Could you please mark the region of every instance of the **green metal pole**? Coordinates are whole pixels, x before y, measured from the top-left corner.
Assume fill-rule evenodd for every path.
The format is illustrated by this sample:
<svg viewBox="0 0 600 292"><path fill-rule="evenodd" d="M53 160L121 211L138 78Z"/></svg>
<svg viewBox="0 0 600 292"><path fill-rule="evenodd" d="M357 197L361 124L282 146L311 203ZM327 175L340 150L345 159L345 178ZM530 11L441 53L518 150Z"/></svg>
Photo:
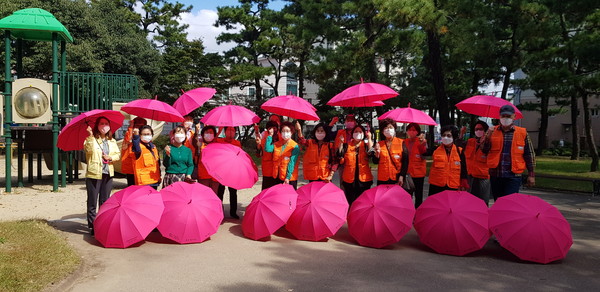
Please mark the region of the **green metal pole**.
<svg viewBox="0 0 600 292"><path fill-rule="evenodd" d="M51 79L52 86L52 95L53 99L52 104L52 122L53 144L53 190L54 192L58 191L59 181L58 182L59 160L59 153L57 145L59 131L58 110L58 76L59 72L58 67L58 38L57 33L52 33L52 81Z"/></svg>
<svg viewBox="0 0 600 292"><path fill-rule="evenodd" d="M23 39L17 39L16 42L16 48L17 52L16 69L17 78L24 78L23 71L23 61L22 63L23 55Z"/></svg>
<svg viewBox="0 0 600 292"><path fill-rule="evenodd" d="M67 153L61 150L61 182L60 187L66 187L67 167L66 168L67 160ZM61 79L64 77L64 73L66 69L66 42L61 40L60 57L60 61L61 63L60 67ZM59 105L59 100L63 99L57 94L53 97L60 99L55 101ZM62 112L65 109L61 107L59 110ZM58 87L60 85L54 85Z"/></svg>
<svg viewBox="0 0 600 292"><path fill-rule="evenodd" d="M5 114L4 112L5 122L4 134L5 140L5 165L6 169L5 172L6 182L5 191L10 194L11 190L11 150L12 142L11 135L12 113L12 83L11 60L11 39L10 41L11 33L7 29L5 32L5 89L4 93L5 101Z"/></svg>

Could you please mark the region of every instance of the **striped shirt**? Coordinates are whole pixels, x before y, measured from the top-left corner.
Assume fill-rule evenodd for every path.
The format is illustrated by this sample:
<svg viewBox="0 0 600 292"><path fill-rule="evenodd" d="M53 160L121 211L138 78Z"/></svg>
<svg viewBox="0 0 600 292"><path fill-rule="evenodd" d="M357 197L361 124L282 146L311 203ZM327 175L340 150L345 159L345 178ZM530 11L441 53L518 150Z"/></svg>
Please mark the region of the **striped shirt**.
<svg viewBox="0 0 600 292"><path fill-rule="evenodd" d="M503 132L503 144L502 151L500 155L500 161L497 167L489 169L490 176L507 178L512 177L518 177L522 174L516 174L512 172L511 148L515 129L513 125L511 128L506 131L501 127L497 128ZM529 176L534 176L535 160L535 156L534 149L529 138L528 133L525 138L525 147L523 156ZM484 145L483 152L488 154L491 147L490 139Z"/></svg>

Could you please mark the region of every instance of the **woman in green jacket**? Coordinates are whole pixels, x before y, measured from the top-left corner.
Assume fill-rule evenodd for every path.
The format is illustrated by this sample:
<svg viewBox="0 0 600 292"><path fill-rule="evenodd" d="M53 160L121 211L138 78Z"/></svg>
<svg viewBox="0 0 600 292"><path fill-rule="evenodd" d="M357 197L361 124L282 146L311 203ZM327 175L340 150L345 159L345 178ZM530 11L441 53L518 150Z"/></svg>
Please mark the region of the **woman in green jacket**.
<svg viewBox="0 0 600 292"><path fill-rule="evenodd" d="M164 148L163 163L166 173L163 180L163 188L168 186L176 182L183 181L191 182L192 180L191 176L194 170L194 166L191 149L190 149L184 145L187 138L185 128L181 126L177 126L171 133L171 143Z"/></svg>

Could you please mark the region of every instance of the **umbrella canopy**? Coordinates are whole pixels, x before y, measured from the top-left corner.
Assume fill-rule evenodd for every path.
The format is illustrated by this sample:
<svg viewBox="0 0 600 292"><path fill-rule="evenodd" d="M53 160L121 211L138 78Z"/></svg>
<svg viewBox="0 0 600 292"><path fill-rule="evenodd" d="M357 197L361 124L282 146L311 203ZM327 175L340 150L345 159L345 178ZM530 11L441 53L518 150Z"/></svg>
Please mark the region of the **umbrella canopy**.
<svg viewBox="0 0 600 292"><path fill-rule="evenodd" d="M357 200L353 202L348 215L348 226L350 234L360 245L377 248L381 248L397 242L411 229L413 220L415 213L415 209L411 197L404 189L397 185L380 185L364 192Z"/></svg>
<svg viewBox="0 0 600 292"><path fill-rule="evenodd" d="M319 120L319 118L315 111L317 110L311 103L300 97L292 95L287 95L283 96L278 96L270 99L261 105L261 108L271 113L289 117L296 119L305 120L309 120L314 121Z"/></svg>
<svg viewBox="0 0 600 292"><path fill-rule="evenodd" d="M328 105L334 106L342 102L348 102L360 106L370 102L386 100L387 99L392 98L398 95L398 93L392 89L387 86L381 84L375 83L363 83L361 79L361 83L350 87L346 89L332 98L327 104Z"/></svg>
<svg viewBox="0 0 600 292"><path fill-rule="evenodd" d="M173 122L180 122L184 121L183 116L174 108L168 104L154 99L139 99L130 102L123 106L121 110L129 114L144 118L158 121Z"/></svg>
<svg viewBox="0 0 600 292"><path fill-rule="evenodd" d="M209 125L220 127L231 127L249 125L260 122L260 118L253 112L243 107L234 105L226 105L215 108L207 113L201 120L204 124Z"/></svg>
<svg viewBox="0 0 600 292"><path fill-rule="evenodd" d="M483 117L487 117L497 119L501 118L500 117L499 111L502 106L507 105L511 105L515 110L516 119L524 118L522 114L513 104L506 100L498 97L492 96L478 95L466 99L456 104L457 108L467 113Z"/></svg>
<svg viewBox="0 0 600 292"><path fill-rule="evenodd" d="M201 151L201 160L207 171L210 175L220 183L224 185L238 190L252 187L258 180L258 169L249 155L239 147L226 143L210 143Z"/></svg>
<svg viewBox="0 0 600 292"><path fill-rule="evenodd" d="M117 192L110 197L100 208L97 216L94 222L95 237L104 247L121 248L125 248L140 241L143 241L153 229L157 227L164 209L164 204L159 192L148 186L140 186L134 185Z"/></svg>
<svg viewBox="0 0 600 292"><path fill-rule="evenodd" d="M489 222L490 229L496 237L501 246L507 249L521 259L544 264L565 258L573 242L570 225L557 208L537 197L523 194L516 193L498 199L490 209Z"/></svg>
<svg viewBox="0 0 600 292"><path fill-rule="evenodd" d="M222 207L222 203L215 193L208 187L198 183L176 182L161 190L161 194L165 208L160 221L158 225L158 229L163 236L182 244L203 242L211 236L216 233L224 217Z"/></svg>
<svg viewBox="0 0 600 292"><path fill-rule="evenodd" d="M415 229L419 235L420 241L431 248L438 253L461 256L481 249L489 239L490 234L488 227L488 209L484 201L467 192L459 191L444 191L432 196L428 197L421 206L417 209L414 224Z"/></svg>
<svg viewBox="0 0 600 292"><path fill-rule="evenodd" d="M242 222L242 229L245 236L251 239L256 240L269 236L279 229L286 223L296 207L296 203L298 195L292 186L288 184L279 184L264 190L252 199L251 203L247 207Z"/></svg>
<svg viewBox="0 0 600 292"><path fill-rule="evenodd" d="M215 88L208 88L200 87L195 89L185 92L176 100L173 106L181 115L186 115L196 109L200 107L208 100L213 97L216 92Z"/></svg>
<svg viewBox="0 0 600 292"><path fill-rule="evenodd" d="M112 132L120 128L123 123L124 117L120 112L112 110L93 110L81 114L70 121L61 131L58 137L57 146L64 151L78 150L82 150L85 139L89 136L87 129L88 126L94 128L97 118L104 117L109 120L110 126Z"/></svg>
<svg viewBox="0 0 600 292"><path fill-rule="evenodd" d="M387 112L382 115L377 119L381 120L389 118L397 122L408 123L415 123L425 125L438 125L430 116L423 112L419 110L411 108L410 104L405 108L398 108Z"/></svg>
<svg viewBox="0 0 600 292"><path fill-rule="evenodd" d="M334 235L341 227L345 222L349 206L343 191L332 183L318 182L312 182L296 190L298 191L297 207L287 222L286 227L296 238L303 240L318 241Z"/></svg>
<svg viewBox="0 0 600 292"><path fill-rule="evenodd" d="M374 107L383 106L385 105L383 101L362 102L360 102L362 101L344 101L340 102L336 102L336 103L331 105L331 106L350 107Z"/></svg>

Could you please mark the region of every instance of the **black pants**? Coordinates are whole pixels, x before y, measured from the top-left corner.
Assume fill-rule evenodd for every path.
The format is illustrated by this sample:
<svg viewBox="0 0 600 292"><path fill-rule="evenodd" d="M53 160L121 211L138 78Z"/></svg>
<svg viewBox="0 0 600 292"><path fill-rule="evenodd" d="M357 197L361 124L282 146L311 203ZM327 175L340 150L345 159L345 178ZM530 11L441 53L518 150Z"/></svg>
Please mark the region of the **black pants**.
<svg viewBox="0 0 600 292"><path fill-rule="evenodd" d="M237 190L233 188L229 187L228 186L229 192L230 213L231 216L236 215L237 211ZM224 197L225 187L224 185L220 185L218 189L218 193L217 194L220 200L223 201Z"/></svg>
<svg viewBox="0 0 600 292"><path fill-rule="evenodd" d="M133 174L126 174L127 186L130 186L135 185L135 178Z"/></svg>
<svg viewBox="0 0 600 292"><path fill-rule="evenodd" d="M415 199L415 208L417 208L422 204L423 200L423 190L425 177L418 178L412 177L415 187L414 195Z"/></svg>
<svg viewBox="0 0 600 292"><path fill-rule="evenodd" d="M266 176L263 176L262 185L262 186L261 190L264 190L273 186L277 184L277 182L275 178Z"/></svg>
<svg viewBox="0 0 600 292"><path fill-rule="evenodd" d="M366 182L361 182L357 180L356 179L354 183L341 182L344 187L344 192L349 205L351 205L362 193L370 188L372 184L372 181Z"/></svg>
<svg viewBox="0 0 600 292"><path fill-rule="evenodd" d="M113 178L108 175L110 174L103 174L101 179L96 179L86 178L87 202L87 219L89 228L93 228L93 223L96 217L97 205L101 206L109 197L111 191L113 187Z"/></svg>
<svg viewBox="0 0 600 292"><path fill-rule="evenodd" d="M295 181L289 181L289 183L294 189L295 190L297 189L297 185L298 181L297 180ZM284 181L279 179L275 179L276 184L283 184L284 182Z"/></svg>
<svg viewBox="0 0 600 292"><path fill-rule="evenodd" d="M490 179L484 179L472 177L469 177L470 187L470 193L476 196L481 199L489 206L490 192Z"/></svg>
<svg viewBox="0 0 600 292"><path fill-rule="evenodd" d="M429 192L428 196L431 196L443 191L448 190L452 190L456 191L458 189L450 188L447 186L442 187L431 184L430 184L429 188Z"/></svg>
<svg viewBox="0 0 600 292"><path fill-rule="evenodd" d="M378 185L383 185L398 184L398 181L396 180L391 180L383 181L377 180L377 185L380 186Z"/></svg>

